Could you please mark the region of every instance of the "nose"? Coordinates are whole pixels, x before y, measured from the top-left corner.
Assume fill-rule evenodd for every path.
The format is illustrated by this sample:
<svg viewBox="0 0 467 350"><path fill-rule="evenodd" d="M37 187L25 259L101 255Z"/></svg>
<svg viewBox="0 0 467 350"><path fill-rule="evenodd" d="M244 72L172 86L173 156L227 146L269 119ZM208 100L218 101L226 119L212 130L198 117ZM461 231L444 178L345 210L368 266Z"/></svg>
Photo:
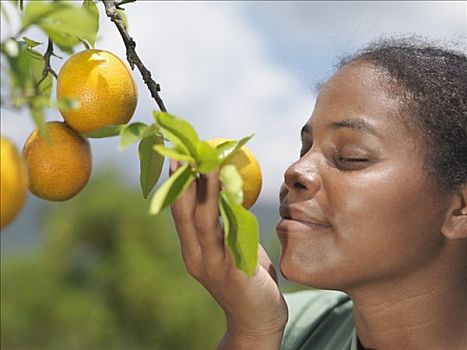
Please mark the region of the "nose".
<svg viewBox="0 0 467 350"><path fill-rule="evenodd" d="M293 192L305 193L308 197L314 197L320 188L321 186L321 182L318 170L319 165L319 161L316 154L309 154L302 157L288 167L284 174L284 183L281 190L288 193Z"/></svg>

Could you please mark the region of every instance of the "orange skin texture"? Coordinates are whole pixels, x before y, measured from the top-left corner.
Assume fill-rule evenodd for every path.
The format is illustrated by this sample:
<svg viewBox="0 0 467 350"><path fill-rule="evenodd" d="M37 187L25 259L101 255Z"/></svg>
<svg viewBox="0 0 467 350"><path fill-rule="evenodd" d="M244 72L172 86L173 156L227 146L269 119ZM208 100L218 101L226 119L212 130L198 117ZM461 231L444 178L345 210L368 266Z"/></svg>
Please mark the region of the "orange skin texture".
<svg viewBox="0 0 467 350"><path fill-rule="evenodd" d="M28 179L28 173L24 161L16 147L7 139L3 137L1 139L1 188L0 197L1 205L0 210L1 224L1 228L3 228L10 224L16 217L24 206L27 197Z"/></svg>
<svg viewBox="0 0 467 350"><path fill-rule="evenodd" d="M67 200L73 197L81 191L89 180L92 168L92 158L91 149L88 141L64 123L62 122L48 122L46 124L49 141L40 136L38 129L34 130L29 137L26 142L23 149L23 155L26 161L29 173L30 183L29 188L31 192L40 198L53 201L62 201Z"/></svg>
<svg viewBox="0 0 467 350"><path fill-rule="evenodd" d="M137 89L131 72L124 62L118 57L107 51L93 49L80 52L70 57L61 68L57 81L57 99L65 98L79 100L80 107L76 109L60 110L66 123L74 129L81 133L94 131L105 126L125 124L132 118L137 104Z"/></svg>

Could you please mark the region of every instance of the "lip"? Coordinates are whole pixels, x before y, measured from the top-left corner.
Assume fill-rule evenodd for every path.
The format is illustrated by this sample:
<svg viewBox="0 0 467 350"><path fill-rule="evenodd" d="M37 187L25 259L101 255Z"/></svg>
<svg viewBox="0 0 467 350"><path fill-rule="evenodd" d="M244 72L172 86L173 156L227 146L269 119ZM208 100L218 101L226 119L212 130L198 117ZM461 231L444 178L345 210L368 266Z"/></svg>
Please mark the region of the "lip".
<svg viewBox="0 0 467 350"><path fill-rule="evenodd" d="M323 217L325 216L321 214L321 210L315 209L316 208L298 206L291 204L293 205L281 205L279 209L279 213L281 218L287 220L291 220L314 225L330 227L330 223Z"/></svg>
<svg viewBox="0 0 467 350"><path fill-rule="evenodd" d="M276 226L276 233L303 232L320 232L325 231L330 229L331 227L330 225L326 225L303 221L291 219L281 218L278 222Z"/></svg>
<svg viewBox="0 0 467 350"><path fill-rule="evenodd" d="M281 218L276 225L276 231L279 233L286 233L292 231L324 231L331 228L331 224L321 217L323 217L318 209L310 208L304 208L292 205L281 205L279 209Z"/></svg>

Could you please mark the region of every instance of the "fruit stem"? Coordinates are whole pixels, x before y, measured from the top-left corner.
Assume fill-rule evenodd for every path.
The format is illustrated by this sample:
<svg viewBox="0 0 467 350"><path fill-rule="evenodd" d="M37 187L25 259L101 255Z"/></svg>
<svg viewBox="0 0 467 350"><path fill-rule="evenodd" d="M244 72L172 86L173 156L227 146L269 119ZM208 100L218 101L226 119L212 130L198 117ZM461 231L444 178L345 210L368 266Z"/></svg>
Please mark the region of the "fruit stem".
<svg viewBox="0 0 467 350"><path fill-rule="evenodd" d="M83 45L84 47L85 45L86 50L92 49L91 48L88 42L84 41L86 40L79 39L79 40Z"/></svg>

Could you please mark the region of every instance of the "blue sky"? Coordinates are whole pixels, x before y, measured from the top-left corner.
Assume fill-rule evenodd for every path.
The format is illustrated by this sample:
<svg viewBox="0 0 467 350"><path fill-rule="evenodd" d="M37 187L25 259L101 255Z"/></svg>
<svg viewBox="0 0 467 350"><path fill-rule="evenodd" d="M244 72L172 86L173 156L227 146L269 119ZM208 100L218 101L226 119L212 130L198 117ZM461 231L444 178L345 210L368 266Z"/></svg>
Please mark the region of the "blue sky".
<svg viewBox="0 0 467 350"><path fill-rule="evenodd" d="M257 135L248 143L262 165L264 176L264 188L260 198L261 203L277 202L277 194L285 168L299 155L299 129L311 113L315 99L315 84L329 77L339 57L352 52L372 40L386 35L417 34L430 38L447 40L458 49L467 50L467 13L466 2L425 2L421 1L403 2L366 1L362 2L279 2L168 2L138 1L126 6L130 32L137 43L137 50L142 60L161 85L161 94L170 112L191 121L202 138L220 137L239 138L253 133ZM136 145L123 152L118 152L118 139L92 140L94 170L114 164L130 182L137 184L139 167ZM20 148L34 127L28 114L1 109L1 134L12 138ZM123 43L116 29L104 15L102 4L99 4L101 12L101 25L97 48L109 50L124 58L125 54ZM139 90L139 103L132 121L152 122L150 113L156 107L141 79L139 72L134 72ZM59 111L49 111L46 120L62 120ZM45 40L42 34L32 30L27 36L39 40ZM10 33L2 18L2 39ZM61 62L55 58L53 65L58 72Z"/></svg>

